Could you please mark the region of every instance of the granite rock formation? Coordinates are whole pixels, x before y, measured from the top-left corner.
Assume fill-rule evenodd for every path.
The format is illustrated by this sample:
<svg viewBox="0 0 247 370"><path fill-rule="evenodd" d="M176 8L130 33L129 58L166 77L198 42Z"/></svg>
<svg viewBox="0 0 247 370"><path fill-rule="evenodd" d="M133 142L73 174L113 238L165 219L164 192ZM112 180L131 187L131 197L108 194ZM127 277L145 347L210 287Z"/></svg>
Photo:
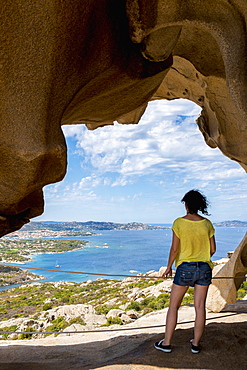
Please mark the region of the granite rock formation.
<svg viewBox="0 0 247 370"><path fill-rule="evenodd" d="M216 266L213 271L213 277L214 277L212 285L210 285L209 292L207 299L207 308L214 312L219 312L228 304L235 303L237 291L244 280L243 276L247 273L247 232L245 236L230 258L226 264ZM228 277L236 277L236 279L231 279Z"/></svg>
<svg viewBox="0 0 247 370"><path fill-rule="evenodd" d="M242 0L195 1L165 0L100 0L48 1L15 0L2 3L0 25L2 42L1 67L1 101L0 152L1 159L0 180L0 236L19 228L31 218L42 214L44 205L42 189L45 185L59 181L64 177L66 170L66 145L61 129L62 124L85 124L90 129L109 124L116 120L122 123L137 123L144 112L148 102L153 99L174 99L182 97L194 101L202 107L202 113L197 122L208 145L212 147L218 146L225 155L247 168L246 125L247 120L246 81L246 33L247 3Z"/></svg>

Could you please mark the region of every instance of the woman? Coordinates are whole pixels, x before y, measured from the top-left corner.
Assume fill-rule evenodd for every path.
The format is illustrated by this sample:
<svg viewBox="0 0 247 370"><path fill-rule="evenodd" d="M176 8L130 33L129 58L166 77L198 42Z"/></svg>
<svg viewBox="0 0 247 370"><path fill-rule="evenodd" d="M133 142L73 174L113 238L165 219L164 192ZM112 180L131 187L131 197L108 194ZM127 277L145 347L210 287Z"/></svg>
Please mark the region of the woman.
<svg viewBox="0 0 247 370"><path fill-rule="evenodd" d="M154 344L155 348L167 352L171 352L171 341L177 322L177 314L183 298L189 286L194 287L194 305L196 315L194 329L194 338L190 340L190 344L192 353L199 353L201 348L199 343L204 330L206 315L205 305L208 288L211 283L213 265L210 258L216 251L216 247L214 235L215 231L211 222L197 213L207 214L208 203L206 197L196 190L192 190L185 194L181 202L185 203L187 214L175 220L172 227L173 233L172 245L170 251L168 263L166 270L162 277L172 276L172 266L175 259L177 268L172 287L170 298L170 305L167 313L165 338Z"/></svg>

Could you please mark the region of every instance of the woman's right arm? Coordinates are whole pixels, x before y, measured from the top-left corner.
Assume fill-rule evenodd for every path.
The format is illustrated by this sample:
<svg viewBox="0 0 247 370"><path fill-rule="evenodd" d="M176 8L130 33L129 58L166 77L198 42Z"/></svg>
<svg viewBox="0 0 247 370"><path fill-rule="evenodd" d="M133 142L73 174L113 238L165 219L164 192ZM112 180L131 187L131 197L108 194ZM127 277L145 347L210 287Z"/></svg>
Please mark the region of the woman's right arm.
<svg viewBox="0 0 247 370"><path fill-rule="evenodd" d="M169 258L166 270L165 271L162 275L162 277L172 276L172 266L175 259L177 255L179 246L180 240L173 231L172 245L170 249Z"/></svg>
<svg viewBox="0 0 247 370"><path fill-rule="evenodd" d="M210 255L212 256L216 251L216 245L215 238L213 235L210 239Z"/></svg>

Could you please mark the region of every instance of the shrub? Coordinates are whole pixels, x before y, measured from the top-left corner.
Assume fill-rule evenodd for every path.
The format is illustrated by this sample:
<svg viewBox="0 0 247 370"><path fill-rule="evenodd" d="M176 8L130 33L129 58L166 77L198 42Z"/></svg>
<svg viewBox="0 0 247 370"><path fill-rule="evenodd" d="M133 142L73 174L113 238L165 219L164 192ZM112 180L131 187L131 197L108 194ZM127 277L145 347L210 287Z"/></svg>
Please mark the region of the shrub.
<svg viewBox="0 0 247 370"><path fill-rule="evenodd" d="M47 332L51 332L55 331L56 332L61 331L66 328L69 324L66 322L65 318L61 317L58 317L58 318L52 321L52 325L48 326L46 330ZM58 334L58 333L54 335L57 336Z"/></svg>
<svg viewBox="0 0 247 370"><path fill-rule="evenodd" d="M119 309L119 306L115 305L110 305L102 304L104 305L99 305L95 307L95 310L97 314L101 314L105 315L112 309Z"/></svg>
<svg viewBox="0 0 247 370"><path fill-rule="evenodd" d="M243 289L239 289L237 292L237 299L242 299L246 296L247 292Z"/></svg>
<svg viewBox="0 0 247 370"><path fill-rule="evenodd" d="M140 311L142 309L139 303L135 301L133 301L127 306L127 310L131 310L132 309L136 311Z"/></svg>
<svg viewBox="0 0 247 370"><path fill-rule="evenodd" d="M43 311L46 311L52 308L52 304L50 303L45 303L43 306Z"/></svg>
<svg viewBox="0 0 247 370"><path fill-rule="evenodd" d="M75 324L86 325L86 324L83 319L79 316L77 317L76 317L72 319L68 322L68 326L73 325L71 324Z"/></svg>
<svg viewBox="0 0 247 370"><path fill-rule="evenodd" d="M134 309L132 310L139 311L144 311L141 313L145 314L150 312L154 310L160 310L168 306L169 306L169 298L170 298L169 294L164 293L166 294L161 294L157 297L147 297L143 299L140 303L133 301L128 305L127 310Z"/></svg>
<svg viewBox="0 0 247 370"><path fill-rule="evenodd" d="M109 316L111 317L107 318L107 321L106 326L115 325L113 324L123 325L123 323L120 317L113 317Z"/></svg>
<svg viewBox="0 0 247 370"><path fill-rule="evenodd" d="M141 306L145 307L146 305L148 308L152 308L154 310L160 310L168 306L169 306L169 300L170 296L167 294L161 294L157 297L154 297L146 298L141 302Z"/></svg>
<svg viewBox="0 0 247 370"><path fill-rule="evenodd" d="M241 285L237 292L237 298L240 299L244 298L247 294L247 281L244 281Z"/></svg>
<svg viewBox="0 0 247 370"><path fill-rule="evenodd" d="M18 338L20 340L26 339L30 339L32 338L32 334L27 334L23 333L19 335ZM36 332L36 330L32 327L27 327L25 330L25 332Z"/></svg>
<svg viewBox="0 0 247 370"><path fill-rule="evenodd" d="M69 303L70 299L69 295L68 295L66 296L65 296L60 299L62 303Z"/></svg>
<svg viewBox="0 0 247 370"><path fill-rule="evenodd" d="M17 325L11 325L13 326L5 327L1 328L0 331L2 331L15 332L17 328ZM7 339L10 334L6 333L2 334L1 334L5 340L6 339Z"/></svg>

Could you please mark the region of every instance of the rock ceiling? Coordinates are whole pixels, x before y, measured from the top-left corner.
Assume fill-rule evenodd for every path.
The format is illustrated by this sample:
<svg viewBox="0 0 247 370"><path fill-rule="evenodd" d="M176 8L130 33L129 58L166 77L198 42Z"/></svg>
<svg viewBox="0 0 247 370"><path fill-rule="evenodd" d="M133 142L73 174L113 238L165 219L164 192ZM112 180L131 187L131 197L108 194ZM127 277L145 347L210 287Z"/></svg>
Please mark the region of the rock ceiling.
<svg viewBox="0 0 247 370"><path fill-rule="evenodd" d="M1 4L1 37L3 47L1 53L1 119L0 152L1 158L0 181L0 236L19 228L31 218L41 214L44 206L42 188L47 184L60 181L66 173L66 146L60 124L84 123L90 130L116 121L126 124L138 122L150 100L186 98L201 106L202 112L197 122L207 144L211 147L219 147L223 154L238 162L243 168L247 169L247 146L246 53L246 32L247 4L245 0L189 1L173 0L76 0L50 1L15 0Z"/></svg>

